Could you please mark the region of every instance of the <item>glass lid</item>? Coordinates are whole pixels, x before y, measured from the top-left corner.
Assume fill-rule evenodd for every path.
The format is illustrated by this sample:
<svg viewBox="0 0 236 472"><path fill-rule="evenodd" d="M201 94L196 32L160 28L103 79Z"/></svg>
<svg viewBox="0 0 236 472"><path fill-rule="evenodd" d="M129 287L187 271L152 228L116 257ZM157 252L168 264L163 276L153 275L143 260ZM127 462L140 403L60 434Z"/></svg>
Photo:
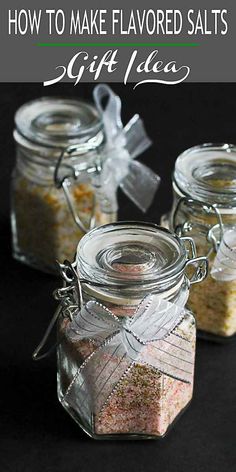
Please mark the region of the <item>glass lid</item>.
<svg viewBox="0 0 236 472"><path fill-rule="evenodd" d="M77 269L80 277L87 279L93 283L108 284L115 287L138 286L152 287L162 283L170 283L177 280L179 275L182 275L185 266L186 258L186 250L184 245L178 237L167 230L154 224L134 222L121 222L107 225L94 229L82 238L78 246L77 253Z"/></svg>
<svg viewBox="0 0 236 472"><path fill-rule="evenodd" d="M67 99L55 97L49 98L45 97L27 103L18 109L15 115L15 122L17 131L25 138L37 144L49 146L67 146L70 144L76 144L86 142L90 139L95 137L103 127L101 118L96 108L92 105L83 101L74 99Z"/></svg>
<svg viewBox="0 0 236 472"><path fill-rule="evenodd" d="M220 206L236 206L236 146L229 144L205 144L203 145L194 147L187 150L178 157L176 161L174 175L174 180L181 192L195 199L212 203L216 203Z"/></svg>

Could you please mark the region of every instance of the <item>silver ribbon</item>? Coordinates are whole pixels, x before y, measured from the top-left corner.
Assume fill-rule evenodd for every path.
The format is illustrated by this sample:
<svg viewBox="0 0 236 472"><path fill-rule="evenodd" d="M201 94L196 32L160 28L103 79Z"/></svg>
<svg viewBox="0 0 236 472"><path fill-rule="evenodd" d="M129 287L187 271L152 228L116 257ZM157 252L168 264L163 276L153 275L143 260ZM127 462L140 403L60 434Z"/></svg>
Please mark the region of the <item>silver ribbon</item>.
<svg viewBox="0 0 236 472"><path fill-rule="evenodd" d="M225 226L221 240L218 246L217 252L213 264L211 271L211 275L215 280L224 282L236 280L236 227Z"/></svg>
<svg viewBox="0 0 236 472"><path fill-rule="evenodd" d="M145 131L143 123L139 115L135 115L124 128L121 119L121 101L119 97L113 93L109 86L102 84L98 84L95 88L93 93L96 106L102 116L106 138L106 143L103 151L106 157L103 166L100 177L100 193L98 190L98 199L100 194L101 205L105 195L106 200L111 212L116 212L118 208L117 199L117 190L119 186L128 197L144 212L146 211L151 204L160 182L160 177L145 165L134 160L138 156L150 146L151 142ZM107 102L104 108L104 101Z"/></svg>
<svg viewBox="0 0 236 472"><path fill-rule="evenodd" d="M145 364L173 378L186 383L192 382L194 358L194 353L188 341L174 332L175 329L186 313L184 308L188 294L187 289L174 303L161 299L159 295L152 294L144 298L133 316L120 319L102 305L94 301L87 302L76 315L67 330L67 339L72 343L87 339L94 343L95 349L82 363L73 378L64 396L64 401L80 413L83 420L92 425L93 415L101 412L111 396L116 390L119 384L135 363Z"/></svg>

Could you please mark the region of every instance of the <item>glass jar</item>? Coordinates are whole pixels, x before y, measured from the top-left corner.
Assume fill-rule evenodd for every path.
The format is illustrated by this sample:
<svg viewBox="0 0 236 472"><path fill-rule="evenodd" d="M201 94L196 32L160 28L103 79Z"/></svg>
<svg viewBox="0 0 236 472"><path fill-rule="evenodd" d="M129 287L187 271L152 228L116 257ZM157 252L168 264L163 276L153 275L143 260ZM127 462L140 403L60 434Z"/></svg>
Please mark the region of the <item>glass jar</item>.
<svg viewBox="0 0 236 472"><path fill-rule="evenodd" d="M200 282L206 275L207 265L205 257L196 258L195 247L191 238L181 238L154 224L126 222L107 225L93 230L82 238L78 246L76 262L71 266L62 266L62 273L67 285L58 291L57 298L63 298L58 323L58 397L63 406L88 435L96 439L143 439L164 437L174 421L185 409L192 399L193 385L196 330L194 316L185 308L190 284ZM185 274L191 267L191 279Z"/></svg>
<svg viewBox="0 0 236 472"><path fill-rule="evenodd" d="M220 267L217 275L215 269L216 262L219 258L220 243L224 244L224 235L233 229L236 224L236 146L227 144L206 144L194 147L186 151L177 158L173 178L173 188L174 198L171 214L163 217L162 223L174 230L180 235L187 235L194 238L199 255L204 255L208 256L210 270L206 279L200 287L196 285L191 288L189 300L189 306L196 316L198 330L201 337L217 341L224 341L236 339L236 271L233 272L233 247L228 249L229 255L224 270ZM225 270L232 273L230 277L224 277ZM224 253L226 257L226 249L222 249Z"/></svg>
<svg viewBox="0 0 236 472"><path fill-rule="evenodd" d="M95 107L87 103L77 100L58 98L43 98L25 104L16 112L14 137L17 145L17 161L12 177L12 207L11 214L13 245L13 254L15 258L31 266L47 272L54 272L56 268L55 261L63 261L67 259L73 259L78 241L88 230L95 226L117 220L116 212L111 211L109 202L99 187L99 175L103 160L102 152L104 140L103 124L100 116Z"/></svg>

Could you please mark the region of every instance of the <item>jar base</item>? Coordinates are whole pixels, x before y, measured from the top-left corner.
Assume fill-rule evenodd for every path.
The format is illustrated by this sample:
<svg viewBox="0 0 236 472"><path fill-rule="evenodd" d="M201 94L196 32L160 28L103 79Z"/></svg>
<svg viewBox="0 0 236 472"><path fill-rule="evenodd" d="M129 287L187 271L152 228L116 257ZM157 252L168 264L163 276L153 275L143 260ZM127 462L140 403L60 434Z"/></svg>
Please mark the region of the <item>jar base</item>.
<svg viewBox="0 0 236 472"><path fill-rule="evenodd" d="M55 268L48 266L45 265L37 261L32 257L28 255L27 256L21 252L19 251L13 250L12 255L13 258L18 262L22 263L27 266L45 273L56 276L57 274L59 277L59 272L57 272L56 261L55 264Z"/></svg>
<svg viewBox="0 0 236 472"><path fill-rule="evenodd" d="M165 438L175 425L175 424L188 408L191 403L192 399L188 402L182 410L181 410L168 427L164 434L160 435L144 433L123 433L101 434L97 434L91 431L90 427L83 422L76 411L66 402L63 399L63 394L58 387L58 399L62 406L83 431L92 439L99 440L120 440L118 441L125 440L160 440Z"/></svg>

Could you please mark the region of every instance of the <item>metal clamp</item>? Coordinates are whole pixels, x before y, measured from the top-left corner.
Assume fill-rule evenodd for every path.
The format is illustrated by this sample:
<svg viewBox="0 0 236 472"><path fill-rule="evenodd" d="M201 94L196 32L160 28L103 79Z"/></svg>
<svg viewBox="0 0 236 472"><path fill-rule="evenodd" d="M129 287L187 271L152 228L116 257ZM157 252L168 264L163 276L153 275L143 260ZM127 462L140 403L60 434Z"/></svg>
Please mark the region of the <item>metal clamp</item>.
<svg viewBox="0 0 236 472"><path fill-rule="evenodd" d="M68 281L71 285L65 288L72 290L73 292L73 301L75 298L77 308L81 309L80 308L83 304L83 299L81 283L80 278L78 274L75 269L76 263L72 264L67 260L66 261L65 259L64 264L57 263L59 264L60 272L65 281Z"/></svg>
<svg viewBox="0 0 236 472"><path fill-rule="evenodd" d="M113 287L113 285L106 284L102 284L98 282L92 282L86 279L80 278L76 270L76 262L71 264L69 261L65 260L63 265L58 262L61 277L62 275L64 287L57 289L53 292L54 298L60 303L41 341L35 350L32 356L34 360L40 360L46 357L60 344L61 340L59 339L55 344L42 354L40 354L59 316L68 317L72 322L75 315L83 304L82 285L83 283L94 286L106 288ZM183 242L188 244L190 248L186 250L191 252L191 258L186 261L185 268L192 265L197 269L189 281L190 285L201 281L206 277L207 273L208 264L205 257L194 257L196 254L196 249L193 239L186 237L181 238ZM117 284L117 288L122 287Z"/></svg>
<svg viewBox="0 0 236 472"><path fill-rule="evenodd" d="M58 345L60 344L61 340L59 340L51 347L47 351L42 354L40 354L53 328L60 316L67 317L72 321L76 312L77 312L83 302L82 294L82 290L79 278L75 270L75 265L66 260L63 264L58 263L60 270L62 276L64 281L64 286L54 291L53 295L56 300L60 302L60 303L53 317L48 326L42 339L32 355L33 360L40 360L46 357L51 354Z"/></svg>
<svg viewBox="0 0 236 472"><path fill-rule="evenodd" d="M197 254L196 245L194 241L191 237L184 236L180 236L181 241L183 241L189 259L192 259L197 257ZM187 242L188 244L188 245L186 244Z"/></svg>
<svg viewBox="0 0 236 472"><path fill-rule="evenodd" d="M192 232L193 230L202 231L206 232L206 237L209 242L213 245L213 249L216 251L220 241L223 236L224 228L222 218L219 210L216 205L206 204L186 197L182 197L178 202L176 206L175 210L173 214L172 221L173 229L180 238L184 234ZM208 215L212 212L214 213L218 221L218 223L210 228L205 224L187 220L183 223L177 225L177 218L180 208L182 204L187 204L192 208L197 207L201 209L204 213ZM216 229L218 229L220 240L215 236ZM212 251L211 248L207 256L207 258Z"/></svg>
<svg viewBox="0 0 236 472"><path fill-rule="evenodd" d="M39 354L43 348L46 343L49 336L62 311L62 305L59 305L52 319L49 324L43 337L39 344L34 351L32 355L33 360L40 360L46 357L51 354L61 341L58 341L45 352L43 354Z"/></svg>
<svg viewBox="0 0 236 472"><path fill-rule="evenodd" d="M54 174L54 182L57 189L62 188L70 211L73 219L75 223L83 233L86 233L95 227L96 222L95 219L95 209L96 203L95 198L95 194L93 194L92 205L92 209L89 221L86 227L76 210L74 204L69 188L69 183L71 179L77 180L81 172L77 170L71 165L64 161L65 155L72 156L78 156L97 149L94 143L90 143L83 143L79 145L75 146L70 146L66 148L62 149L61 153L56 164ZM97 162L90 167L86 169L89 174L99 174L101 171L101 162ZM63 177L59 177L59 172L61 168L65 168L65 174Z"/></svg>
<svg viewBox="0 0 236 472"><path fill-rule="evenodd" d="M185 269L188 267L193 266L195 269L195 271L189 280L191 286L192 285L198 283L202 281L207 277L208 273L208 262L207 257L203 256L200 256L195 258L187 260L185 265Z"/></svg>
<svg viewBox="0 0 236 472"><path fill-rule="evenodd" d="M181 242L182 240L184 244L187 252L188 260L187 260L185 265L185 269L190 266L194 266L195 270L194 274L192 275L190 279L188 278L190 285L203 281L206 277L208 273L208 262L207 257L203 256L201 256L197 257L197 253L196 246L194 240L190 237L186 237L180 236Z"/></svg>

